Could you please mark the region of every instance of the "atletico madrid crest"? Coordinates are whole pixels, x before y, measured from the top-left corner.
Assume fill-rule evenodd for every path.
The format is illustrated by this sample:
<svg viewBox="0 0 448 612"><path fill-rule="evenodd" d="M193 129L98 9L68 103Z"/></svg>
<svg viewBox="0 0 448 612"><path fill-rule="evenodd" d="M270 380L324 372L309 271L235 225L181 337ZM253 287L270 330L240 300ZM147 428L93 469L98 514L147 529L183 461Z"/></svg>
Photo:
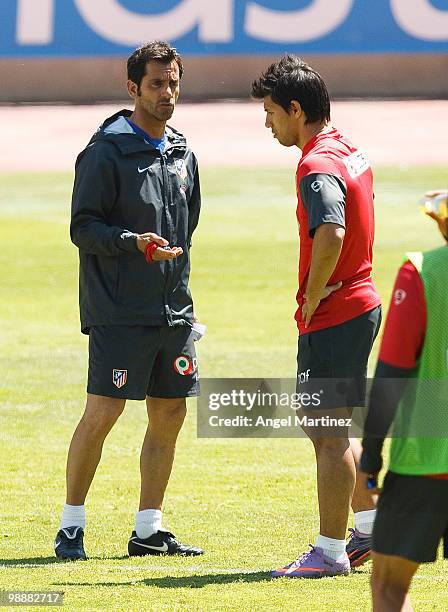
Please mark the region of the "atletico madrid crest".
<svg viewBox="0 0 448 612"><path fill-rule="evenodd" d="M127 370L125 370L113 369L113 383L117 388L121 388L122 387L126 384L127 380Z"/></svg>

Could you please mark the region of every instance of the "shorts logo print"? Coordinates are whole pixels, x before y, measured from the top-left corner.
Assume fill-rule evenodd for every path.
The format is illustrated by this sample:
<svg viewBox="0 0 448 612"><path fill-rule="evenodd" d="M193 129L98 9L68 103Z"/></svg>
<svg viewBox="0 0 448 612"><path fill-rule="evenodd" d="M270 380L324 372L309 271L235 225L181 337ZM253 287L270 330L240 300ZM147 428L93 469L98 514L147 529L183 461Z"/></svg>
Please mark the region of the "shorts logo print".
<svg viewBox="0 0 448 612"><path fill-rule="evenodd" d="M193 371L193 364L191 360L187 357L182 354L175 359L173 364L175 371L179 374L183 376L190 375Z"/></svg>
<svg viewBox="0 0 448 612"><path fill-rule="evenodd" d="M126 384L127 380L127 370L113 369L113 383L117 388L121 388L122 387Z"/></svg>

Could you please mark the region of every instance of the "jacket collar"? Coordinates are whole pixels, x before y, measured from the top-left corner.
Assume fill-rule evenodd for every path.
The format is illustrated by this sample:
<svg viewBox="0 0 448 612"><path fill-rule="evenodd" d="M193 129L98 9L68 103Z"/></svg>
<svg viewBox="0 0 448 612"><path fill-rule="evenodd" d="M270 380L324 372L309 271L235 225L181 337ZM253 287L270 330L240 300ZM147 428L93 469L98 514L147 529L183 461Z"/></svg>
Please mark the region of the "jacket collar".
<svg viewBox="0 0 448 612"><path fill-rule="evenodd" d="M141 136L135 133L132 128L124 118L132 116L132 110L124 109L106 119L91 139L90 143L99 140L103 140L112 141L124 155L151 150L160 153L152 145L143 140ZM168 142L166 152L173 148L186 148L186 141L183 135L167 125L166 130L168 138Z"/></svg>

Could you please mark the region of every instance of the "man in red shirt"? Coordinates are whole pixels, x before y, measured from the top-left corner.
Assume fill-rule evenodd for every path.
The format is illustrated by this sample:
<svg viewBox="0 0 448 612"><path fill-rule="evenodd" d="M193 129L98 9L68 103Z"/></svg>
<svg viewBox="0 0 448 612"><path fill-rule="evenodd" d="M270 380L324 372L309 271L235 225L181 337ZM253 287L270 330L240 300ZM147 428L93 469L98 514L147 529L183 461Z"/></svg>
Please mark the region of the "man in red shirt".
<svg viewBox="0 0 448 612"><path fill-rule="evenodd" d="M446 428L440 428L440 420L434 420L440 410L446 414L446 388L448 376L446 321L446 287L448 279L448 249L444 246L427 253L412 253L398 271L387 317L369 403L369 411L365 422L360 480L364 478L365 486L376 487L378 475L382 467L382 452L384 441L391 426L398 417L399 427L392 430L391 458L380 496L373 535L372 555L373 565L371 582L374 611L403 611L412 609L408 592L414 575L420 564L436 561L440 540L444 541L444 557L448 559L448 448L446 440ZM435 219L444 238L448 244L448 191L433 191L426 194L426 214ZM422 441L410 434L408 427L415 432L415 424L422 413L428 430L421 432ZM417 402L419 381L425 386L423 403ZM425 441L431 446L431 454L424 447ZM436 395L426 392L436 387ZM411 452L406 452L406 443L410 444ZM404 423L405 435L399 431ZM431 401L438 396L442 402Z"/></svg>
<svg viewBox="0 0 448 612"><path fill-rule="evenodd" d="M253 85L252 96L264 101L267 127L282 146L296 146L302 150L296 176L298 204L297 209L300 237L298 308L295 316L299 331L297 391L302 392L312 384L325 388L319 411L302 409L302 414L315 418L323 415L350 416L353 408L364 405L367 361L381 322L380 300L371 278L374 227L372 171L367 157L330 125L330 103L327 88L321 76L298 57L286 54L279 62L271 65ZM361 450L359 442L348 439L348 429L334 430L317 425L304 428L315 448L320 519L320 533L312 549L288 565L273 572L274 576L311 578L347 574L352 566L360 565L369 558L370 540L375 512L375 498L362 487L355 487L357 466ZM345 540L350 503L355 513L355 529L347 546ZM331 378L339 392L331 393L332 386L322 384Z"/></svg>

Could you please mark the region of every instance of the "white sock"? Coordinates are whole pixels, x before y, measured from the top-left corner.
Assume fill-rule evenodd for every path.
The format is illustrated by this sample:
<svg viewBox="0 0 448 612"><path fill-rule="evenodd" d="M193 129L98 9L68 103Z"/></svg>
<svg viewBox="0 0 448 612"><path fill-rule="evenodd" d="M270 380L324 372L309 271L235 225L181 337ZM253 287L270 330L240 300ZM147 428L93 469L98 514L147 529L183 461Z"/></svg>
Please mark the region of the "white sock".
<svg viewBox="0 0 448 612"><path fill-rule="evenodd" d="M316 541L315 546L322 549L323 553L328 557L338 562L342 561L346 556L346 543L345 539L341 540L337 539L329 538L325 536L319 535Z"/></svg>
<svg viewBox="0 0 448 612"><path fill-rule="evenodd" d="M86 520L85 513L85 505L73 505L65 504L63 510L61 521L61 529L74 526L79 526L85 529Z"/></svg>
<svg viewBox="0 0 448 612"><path fill-rule="evenodd" d="M365 511L354 513L355 528L361 533L361 535L369 536L372 534L376 513L376 509Z"/></svg>
<svg viewBox="0 0 448 612"><path fill-rule="evenodd" d="M161 529L162 521L162 514L161 510L155 509L146 509L136 513L135 531L140 539L146 539Z"/></svg>

